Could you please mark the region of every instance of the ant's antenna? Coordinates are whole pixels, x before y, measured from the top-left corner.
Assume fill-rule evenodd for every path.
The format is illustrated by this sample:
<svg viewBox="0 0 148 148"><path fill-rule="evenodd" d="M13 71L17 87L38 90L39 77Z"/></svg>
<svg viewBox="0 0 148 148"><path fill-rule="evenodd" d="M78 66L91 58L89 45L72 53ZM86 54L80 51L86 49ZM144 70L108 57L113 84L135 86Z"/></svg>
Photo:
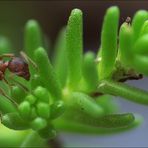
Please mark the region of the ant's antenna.
<svg viewBox="0 0 148 148"><path fill-rule="evenodd" d="M15 55L10 53L6 54L4 54L0 55L0 59L5 58L3 57L7 57L11 58L15 57Z"/></svg>
<svg viewBox="0 0 148 148"><path fill-rule="evenodd" d="M9 79L15 83L15 84L12 85L18 84L16 85L19 85L22 89L23 87L24 91L28 92L29 90L26 86L16 80L12 78L14 74L12 72L11 75L10 74ZM9 85L9 82L7 80L8 83L7 84ZM5 82L6 82L6 81L5 80Z"/></svg>
<svg viewBox="0 0 148 148"><path fill-rule="evenodd" d="M35 62L27 55L22 51L20 51L20 54L23 59L28 63L31 63L36 70L38 71L38 68Z"/></svg>
<svg viewBox="0 0 148 148"><path fill-rule="evenodd" d="M23 91L29 92L29 89L27 87L16 80L15 79L11 79L22 88L25 90Z"/></svg>

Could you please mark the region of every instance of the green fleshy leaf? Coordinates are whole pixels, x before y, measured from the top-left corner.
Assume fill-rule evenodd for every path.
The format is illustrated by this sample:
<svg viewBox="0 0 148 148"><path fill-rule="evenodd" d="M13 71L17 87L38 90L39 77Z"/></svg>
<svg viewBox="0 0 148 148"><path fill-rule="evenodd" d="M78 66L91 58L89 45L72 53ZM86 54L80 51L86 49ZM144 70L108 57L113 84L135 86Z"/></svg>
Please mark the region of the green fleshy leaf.
<svg viewBox="0 0 148 148"><path fill-rule="evenodd" d="M61 99L61 94L62 96L61 92L62 93L60 84L58 79L57 78L53 68L48 58L48 56L46 52L43 48L39 47L41 48L38 48L35 52L36 62L38 66L40 75L42 80L43 85L46 86L46 87L55 100L57 100Z"/></svg>
<svg viewBox="0 0 148 148"><path fill-rule="evenodd" d="M40 86L38 86L33 92L35 96L39 101L40 102L44 102L49 103L50 96L48 90L47 89Z"/></svg>
<svg viewBox="0 0 148 148"><path fill-rule="evenodd" d="M133 40L133 33L132 29L127 23L123 23L120 28L119 37L119 51L120 57L122 64L127 65L132 65L133 60L133 56L134 56L132 52Z"/></svg>
<svg viewBox="0 0 148 148"><path fill-rule="evenodd" d="M82 34L82 14L81 10L77 9L73 9L69 18L68 23L66 35L66 50L67 54L68 66L69 86L70 88L75 89L79 83L80 79L81 79L82 71L82 47L83 49L82 41L83 43Z"/></svg>
<svg viewBox="0 0 148 148"><path fill-rule="evenodd" d="M29 102L27 101L23 101L19 106L18 108L19 112L22 117L22 118L27 119L31 118L30 117L31 110L31 106Z"/></svg>
<svg viewBox="0 0 148 148"><path fill-rule="evenodd" d="M28 94L25 98L25 100L29 102L31 105L35 104L35 103L37 99L34 95L30 94Z"/></svg>
<svg viewBox="0 0 148 148"><path fill-rule="evenodd" d="M50 119L52 119L52 120L59 117L60 116L64 113L65 109L65 105L63 101L57 101L53 103L50 107Z"/></svg>
<svg viewBox="0 0 148 148"><path fill-rule="evenodd" d="M24 45L25 52L26 52L28 56L32 58L33 61L34 59L34 52L38 47L42 46L42 35L40 27L37 21L35 20L30 20L26 23L25 30Z"/></svg>
<svg viewBox="0 0 148 148"><path fill-rule="evenodd" d="M38 117L36 118L32 121L30 125L31 125L32 129L37 131L42 129L46 127L47 123L47 121L45 119Z"/></svg>
<svg viewBox="0 0 148 148"><path fill-rule="evenodd" d="M98 76L97 69L95 61L95 54L92 52L88 52L84 55L83 68L83 76L85 80L88 90L86 91L90 92L95 91L97 87L98 83Z"/></svg>
<svg viewBox="0 0 148 148"><path fill-rule="evenodd" d="M70 107L70 109L74 108L74 109L85 113L95 118L98 117L102 116L104 111L103 112L103 108L96 103L92 98L85 94L77 92L73 92L71 96L68 103L70 104L68 104Z"/></svg>
<svg viewBox="0 0 148 148"><path fill-rule="evenodd" d="M11 53L11 45L8 39L2 36L0 36L0 54Z"/></svg>
<svg viewBox="0 0 148 148"><path fill-rule="evenodd" d="M134 118L133 114L129 113L121 114L111 114L105 115L101 117L97 116L99 117L94 117L91 115L84 112L82 113L78 112L78 110L72 110L68 111L65 115L65 119L69 119L68 120L84 124L89 125L94 127L111 128L120 128L129 126L132 122L133 123L135 118ZM73 114L73 116L70 115Z"/></svg>
<svg viewBox="0 0 148 148"><path fill-rule="evenodd" d="M140 36L142 36L146 34L148 34L148 20L146 20L143 25L141 29Z"/></svg>
<svg viewBox="0 0 148 148"><path fill-rule="evenodd" d="M15 105L9 100L3 96L0 95L0 112L3 114L14 112L16 112L17 111Z"/></svg>
<svg viewBox="0 0 148 148"><path fill-rule="evenodd" d="M137 54L142 55L146 57L148 56L148 49L147 51L148 47L148 34L142 36L138 39L137 40L133 48L134 55L135 54Z"/></svg>
<svg viewBox="0 0 148 148"><path fill-rule="evenodd" d="M92 135L97 134L102 135L107 134L105 135L116 133L127 131L136 127L140 125L138 124L141 124L142 119L138 117L133 121L134 122L125 127L115 128L103 128L91 126L81 123L76 122L63 119L55 120L54 123L55 128L63 131L73 132L77 133L90 134L94 134Z"/></svg>
<svg viewBox="0 0 148 148"><path fill-rule="evenodd" d="M25 89L24 91L23 88L18 87L20 86L13 86L11 90L11 96L14 100L15 102L20 103L24 100L24 98L26 95Z"/></svg>
<svg viewBox="0 0 148 148"><path fill-rule="evenodd" d="M36 119L34 118L38 117L36 109L36 107L33 107L31 108L30 119Z"/></svg>
<svg viewBox="0 0 148 148"><path fill-rule="evenodd" d="M66 57L67 59L66 50L66 30L64 27L60 32L57 40L55 44L55 55L53 61L54 59L54 65L55 71L61 83L61 86L64 87L66 83L67 77L67 61Z"/></svg>
<svg viewBox="0 0 148 148"><path fill-rule="evenodd" d="M50 114L50 109L48 104L40 102L40 103L37 104L37 112L40 117L45 118L49 118Z"/></svg>
<svg viewBox="0 0 148 148"><path fill-rule="evenodd" d="M101 60L99 64L98 71L99 69L99 79L101 80L106 78L110 78L112 74L115 62L115 61L117 54L117 35L118 27L119 15L119 11L118 7L114 6L108 9L105 15L105 16L102 29L101 38Z"/></svg>
<svg viewBox="0 0 148 148"><path fill-rule="evenodd" d="M95 97L97 104L98 104L103 108L104 112L105 115L115 113L119 111L119 107L118 104L119 106L118 102L109 95L102 95L100 96L96 98Z"/></svg>
<svg viewBox="0 0 148 148"><path fill-rule="evenodd" d="M42 81L40 75L36 74L35 73L32 77L31 82L31 89L34 90L37 86L41 86L42 85Z"/></svg>
<svg viewBox="0 0 148 148"><path fill-rule="evenodd" d="M139 55L135 55L133 65L133 67L136 71L145 75L148 75L148 69L144 67L147 67L148 63L148 57L146 56Z"/></svg>
<svg viewBox="0 0 148 148"><path fill-rule="evenodd" d="M134 31L134 35L133 38L134 36L134 41L135 41L139 38L140 32L144 23L148 18L148 12L145 10L139 10L139 12L138 10L134 16L132 23L133 33Z"/></svg>
<svg viewBox="0 0 148 148"><path fill-rule="evenodd" d="M9 113L3 116L2 117L2 124L3 124L7 127L11 129L18 130L24 130L29 128L29 124L21 118L19 114L17 113Z"/></svg>
<svg viewBox="0 0 148 148"><path fill-rule="evenodd" d="M100 126L107 128L118 128L127 127L134 122L135 118L133 114L131 113L127 113L123 114L115 114L105 115L105 116L101 118L99 122Z"/></svg>

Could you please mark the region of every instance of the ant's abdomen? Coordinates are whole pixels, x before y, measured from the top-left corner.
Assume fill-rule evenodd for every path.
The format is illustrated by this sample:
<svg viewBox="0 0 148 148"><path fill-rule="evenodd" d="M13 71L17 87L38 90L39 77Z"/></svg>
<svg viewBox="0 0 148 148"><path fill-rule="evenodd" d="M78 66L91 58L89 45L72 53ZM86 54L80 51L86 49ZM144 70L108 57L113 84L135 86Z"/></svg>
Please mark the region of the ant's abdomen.
<svg viewBox="0 0 148 148"><path fill-rule="evenodd" d="M30 74L29 70L28 65L22 58L16 57L14 58L13 58L9 61L8 68L11 72L19 76L25 78L23 79L29 80L30 78Z"/></svg>

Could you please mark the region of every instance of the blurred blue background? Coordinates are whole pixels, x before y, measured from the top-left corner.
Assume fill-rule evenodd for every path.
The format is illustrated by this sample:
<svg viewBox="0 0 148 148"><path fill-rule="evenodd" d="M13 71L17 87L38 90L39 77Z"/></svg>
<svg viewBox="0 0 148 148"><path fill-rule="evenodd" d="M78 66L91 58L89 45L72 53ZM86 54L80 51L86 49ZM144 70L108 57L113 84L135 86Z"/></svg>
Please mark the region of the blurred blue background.
<svg viewBox="0 0 148 148"><path fill-rule="evenodd" d="M49 37L51 44L51 49L55 41L57 35L60 30L60 28L66 25L70 12L74 8L79 8L83 11L84 19L84 49L97 51L100 43L100 32L104 14L106 9L110 6L114 5L118 5L121 11L120 18L120 24L125 21L126 17L128 16L132 17L135 12L140 9L148 9L148 1L143 1L139 0L135 1L134 0L130 1L106 1L95 1L91 0L85 1L37 1L0 1L0 35L3 35L9 38L12 44L13 49L21 50L23 47L23 39L24 25L28 19L36 19L40 24L44 33ZM100 136L95 135L95 136L84 135L65 133L60 134L60 140L63 141L66 147L128 147L148 147L148 107L146 106L136 104L120 98L114 98L119 102L122 112L132 112L140 114L144 117L144 121L142 125L135 129L130 131L125 132L112 135ZM128 82L131 84L143 89L147 90L148 86L148 78L143 79L138 81L134 81Z"/></svg>
<svg viewBox="0 0 148 148"><path fill-rule="evenodd" d="M121 112L128 112L137 113L143 116L144 120L142 124L138 127L134 129L124 132L114 134L110 135L93 135L95 136L85 135L75 134L65 133L60 135L61 141L62 139L65 143L65 147L109 147L135 147L148 147L148 107L143 105L141 105L127 101L127 100L118 97L116 98L114 97L118 102L121 108ZM148 78L144 78L144 79L137 81L133 81L127 82L131 85L147 90L148 90Z"/></svg>

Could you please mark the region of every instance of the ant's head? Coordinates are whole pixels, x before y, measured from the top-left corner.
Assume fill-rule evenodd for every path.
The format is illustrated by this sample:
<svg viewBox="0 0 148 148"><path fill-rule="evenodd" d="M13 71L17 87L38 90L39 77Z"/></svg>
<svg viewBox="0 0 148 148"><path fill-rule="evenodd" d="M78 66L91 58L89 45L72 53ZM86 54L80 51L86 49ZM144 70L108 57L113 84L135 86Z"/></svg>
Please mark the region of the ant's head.
<svg viewBox="0 0 148 148"><path fill-rule="evenodd" d="M9 61L8 65L8 69L13 73L19 76L25 78L23 79L29 80L30 78L30 74L29 70L28 65L23 58L19 57L14 57Z"/></svg>

